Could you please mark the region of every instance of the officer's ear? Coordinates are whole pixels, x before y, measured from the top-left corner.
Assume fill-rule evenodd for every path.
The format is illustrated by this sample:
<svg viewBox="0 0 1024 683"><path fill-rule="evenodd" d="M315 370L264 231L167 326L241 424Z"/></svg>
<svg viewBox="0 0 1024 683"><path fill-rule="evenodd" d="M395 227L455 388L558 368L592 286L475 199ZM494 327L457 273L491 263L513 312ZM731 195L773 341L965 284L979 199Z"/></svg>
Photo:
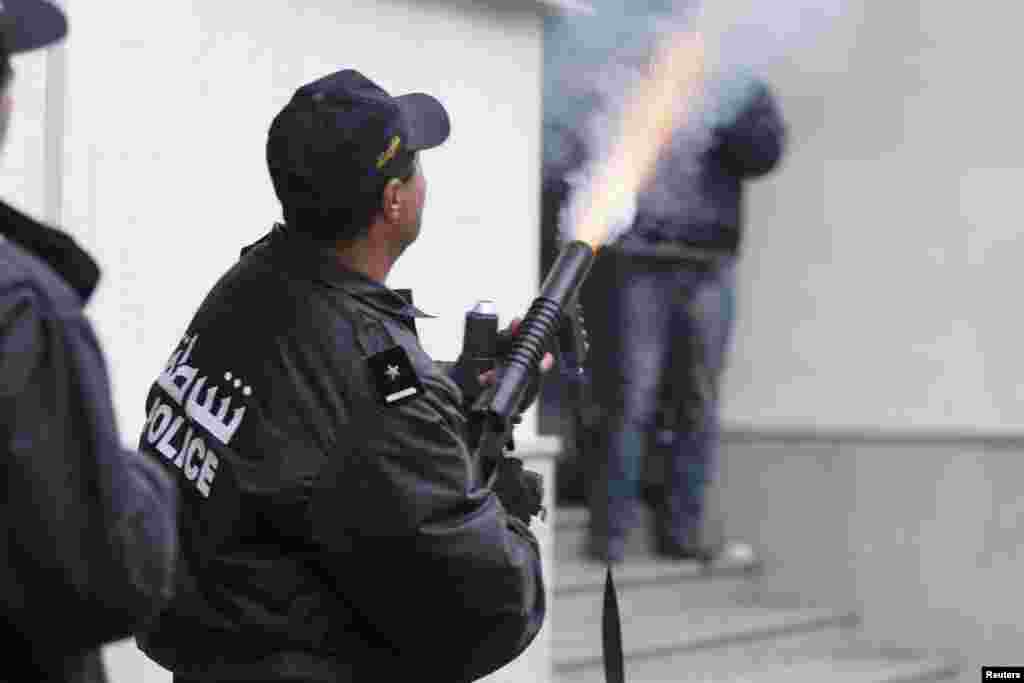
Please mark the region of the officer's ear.
<svg viewBox="0 0 1024 683"><path fill-rule="evenodd" d="M415 188L412 182L419 168L419 156L414 153L411 157L407 168L400 177L391 178L387 183L382 194L382 204L380 208L387 221L396 222L400 221L410 202L415 202Z"/></svg>

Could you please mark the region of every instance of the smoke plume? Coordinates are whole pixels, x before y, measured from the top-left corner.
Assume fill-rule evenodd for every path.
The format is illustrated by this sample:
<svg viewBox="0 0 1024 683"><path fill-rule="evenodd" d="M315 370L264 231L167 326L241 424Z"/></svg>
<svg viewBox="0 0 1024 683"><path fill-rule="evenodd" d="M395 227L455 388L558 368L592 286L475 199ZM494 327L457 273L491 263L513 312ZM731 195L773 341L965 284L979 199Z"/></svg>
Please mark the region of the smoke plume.
<svg viewBox="0 0 1024 683"><path fill-rule="evenodd" d="M611 211L610 241L629 226L637 209L654 218L670 218L685 215L697 220L712 209L704 204L698 186L701 157L712 143L716 129L728 125L741 113L758 85L758 75L774 61L791 54L801 41L816 34L841 11L844 0L708 0L702 3L691 0L594 0L594 15L550 16L545 23L545 129L544 166L546 175L566 178L574 189L562 216L562 239L572 239L582 199L612 149L627 96L648 73L658 47L685 33L700 32L706 47L703 82L698 94L680 89L680 124L660 152L652 180L635 195L629 193Z"/></svg>

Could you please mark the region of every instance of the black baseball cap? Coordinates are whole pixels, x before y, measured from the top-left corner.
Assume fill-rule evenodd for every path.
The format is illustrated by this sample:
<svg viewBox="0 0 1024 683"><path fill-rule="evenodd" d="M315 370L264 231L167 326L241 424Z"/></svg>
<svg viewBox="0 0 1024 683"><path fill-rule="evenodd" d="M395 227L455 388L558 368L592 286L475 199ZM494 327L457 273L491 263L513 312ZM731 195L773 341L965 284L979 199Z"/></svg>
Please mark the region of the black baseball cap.
<svg viewBox="0 0 1024 683"><path fill-rule="evenodd" d="M3 49L8 54L23 52L46 46L56 42L65 37L68 27L65 15L57 6L43 0L0 0L0 27Z"/></svg>
<svg viewBox="0 0 1024 683"><path fill-rule="evenodd" d="M441 145L450 135L450 121L447 111L437 99L424 93L413 93L394 97L358 71L346 69L301 86L272 122L267 140L267 161L278 197L292 206L325 206L348 203L357 198L350 193L365 194L377 191L391 178L404 176L410 170L415 153Z"/></svg>

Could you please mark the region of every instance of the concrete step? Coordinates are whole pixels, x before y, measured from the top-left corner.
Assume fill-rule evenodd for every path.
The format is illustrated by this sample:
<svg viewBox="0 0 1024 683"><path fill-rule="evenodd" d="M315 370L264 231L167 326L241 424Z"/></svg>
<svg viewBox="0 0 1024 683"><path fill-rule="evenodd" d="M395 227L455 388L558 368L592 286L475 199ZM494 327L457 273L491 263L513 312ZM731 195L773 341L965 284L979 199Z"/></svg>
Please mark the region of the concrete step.
<svg viewBox="0 0 1024 683"><path fill-rule="evenodd" d="M600 566L598 563L587 559L585 554L587 538L588 518L587 509L580 507L559 507L555 513L554 546L554 559L559 566L580 561ZM653 514L644 506L639 506L637 524L627 538L625 557L630 559L655 557L652 532ZM723 561L711 568L715 571L733 574L744 571L758 573L761 569L759 562L741 565Z"/></svg>
<svg viewBox="0 0 1024 683"><path fill-rule="evenodd" d="M588 513L585 507L577 506L558 506L555 521L557 531L585 527L588 517Z"/></svg>
<svg viewBox="0 0 1024 683"><path fill-rule="evenodd" d="M635 587L669 586L677 601L687 605L713 605L755 601L760 595L759 585L756 580L760 574L760 566L731 566L719 564L704 568L696 562L663 559L648 553L628 554L625 562L613 566L613 576L617 590L621 593L630 591ZM556 551L553 589L556 599L573 595L592 594L592 601L600 602L606 575L607 565L586 558L582 551L586 512L581 509L570 509L563 519L560 509L555 531L555 544L561 548Z"/></svg>
<svg viewBox="0 0 1024 683"><path fill-rule="evenodd" d="M833 646L847 637L849 627L858 623L855 615L847 612L803 606L792 596L764 595L758 587L757 572L748 567L714 567L704 570L695 562L676 562L633 553L612 570L618 592L625 655L631 660L721 648L768 639L791 637L826 641ZM601 617L606 566L586 560L579 552L556 553L554 599L551 617L553 655L555 670L565 674L576 671L584 672L601 665ZM585 510L560 510L556 519L555 544L566 544L566 536L576 535L577 543L582 540L586 522Z"/></svg>
<svg viewBox="0 0 1024 683"><path fill-rule="evenodd" d="M625 662L626 680L631 683L817 683L822 680L831 683L912 683L955 679L961 673L962 665L958 657L885 648L852 640L832 644L804 635L791 635L724 650L681 651L660 656L632 657ZM604 683L604 673L601 664L589 667L556 670L553 683Z"/></svg>
<svg viewBox="0 0 1024 683"><path fill-rule="evenodd" d="M653 557L631 556L625 562L613 566L612 573L616 587L623 590L632 586L659 585L672 584L680 591L691 590L695 593L706 596L710 594L734 596L739 593L754 591L757 587L759 567L733 567L723 566L704 569L698 563L667 560ZM606 576L606 565L577 558L563 558L555 564L554 593L558 596L603 590Z"/></svg>
<svg viewBox="0 0 1024 683"><path fill-rule="evenodd" d="M613 568L619 601L627 679L631 683L787 681L837 680L848 683L901 683L957 677L961 667L955 658L874 646L857 640L858 615L848 611L809 605L799 596L767 593L760 588L761 567L713 566L705 571L695 563L666 561L651 556L649 534L650 513L643 509L624 563ZM583 557L587 518L585 509L569 507L557 510L555 534L556 553L554 601L551 618L554 683L604 683L601 649L601 610L606 568Z"/></svg>
<svg viewBox="0 0 1024 683"><path fill-rule="evenodd" d="M692 590L679 590L679 585L657 583L620 588L618 595L624 653L629 658L641 658L718 648L797 634L816 634L832 642L846 637L847 629L859 623L856 615L846 611L820 608L806 608L753 604L751 600L727 600L713 592L703 595ZM595 590L556 595L551 615L552 647L555 670L565 672L601 665L601 616L603 604L601 590Z"/></svg>

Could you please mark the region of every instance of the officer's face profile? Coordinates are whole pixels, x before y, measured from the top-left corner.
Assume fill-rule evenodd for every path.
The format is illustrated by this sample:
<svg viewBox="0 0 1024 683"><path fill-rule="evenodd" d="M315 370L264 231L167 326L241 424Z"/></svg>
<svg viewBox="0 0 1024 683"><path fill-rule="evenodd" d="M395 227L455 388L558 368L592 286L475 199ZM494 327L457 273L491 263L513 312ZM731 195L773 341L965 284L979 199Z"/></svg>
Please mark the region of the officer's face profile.
<svg viewBox="0 0 1024 683"><path fill-rule="evenodd" d="M410 180L412 191L414 195L414 204L415 211L410 224L414 229L414 233L411 238L410 242L416 239L420 231L426 195L426 181L418 155L415 164L415 168L413 176Z"/></svg>
<svg viewBox="0 0 1024 683"><path fill-rule="evenodd" d="M13 99L11 93L14 73L10 63L9 57L5 55L0 58L0 147L5 143L13 106Z"/></svg>
<svg viewBox="0 0 1024 683"><path fill-rule="evenodd" d="M5 87L0 94L0 148L4 145L6 141L13 104L9 88Z"/></svg>

